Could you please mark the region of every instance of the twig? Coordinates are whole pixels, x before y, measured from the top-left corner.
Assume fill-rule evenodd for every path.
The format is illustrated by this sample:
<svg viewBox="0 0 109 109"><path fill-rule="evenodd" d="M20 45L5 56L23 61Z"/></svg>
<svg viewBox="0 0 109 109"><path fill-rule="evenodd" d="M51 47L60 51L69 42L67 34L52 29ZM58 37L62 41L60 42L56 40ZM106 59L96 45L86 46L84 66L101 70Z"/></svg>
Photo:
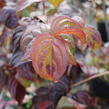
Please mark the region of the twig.
<svg viewBox="0 0 109 109"><path fill-rule="evenodd" d="M72 65L69 65L67 72L68 75L70 75L70 70L71 72Z"/></svg>
<svg viewBox="0 0 109 109"><path fill-rule="evenodd" d="M73 88L85 83L93 79L103 76L107 74L109 74L109 71L105 72L102 73L98 74L97 74L88 78L81 81L72 85L71 88Z"/></svg>

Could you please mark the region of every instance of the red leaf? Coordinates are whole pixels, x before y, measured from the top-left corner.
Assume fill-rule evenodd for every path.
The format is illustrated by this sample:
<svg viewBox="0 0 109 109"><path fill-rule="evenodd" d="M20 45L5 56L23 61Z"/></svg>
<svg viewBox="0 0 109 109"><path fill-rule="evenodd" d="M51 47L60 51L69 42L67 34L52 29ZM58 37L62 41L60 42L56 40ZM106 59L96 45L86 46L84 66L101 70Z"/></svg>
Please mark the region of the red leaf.
<svg viewBox="0 0 109 109"><path fill-rule="evenodd" d="M86 43L86 36L83 30L79 29L75 28L77 29L71 28L65 28L67 29L63 29L53 35L56 36L57 36L65 34L69 34L75 37L75 38L80 40L83 44Z"/></svg>
<svg viewBox="0 0 109 109"><path fill-rule="evenodd" d="M84 24L80 23L81 22L76 19L77 18L71 19L70 17L64 16L59 16L55 18L55 20L54 18L52 23L51 26L51 30L53 33L58 31L64 28L68 28L66 27L70 28L68 27L72 28L70 27L75 28L80 28L84 26L82 25Z"/></svg>
<svg viewBox="0 0 109 109"><path fill-rule="evenodd" d="M68 64L68 59L69 55L67 51L65 46L68 46L66 42L62 40L58 39L57 39L49 34L47 33L39 35L38 35L36 39L34 41L32 45L31 52L31 57L34 69L35 69L36 73L40 75L43 78L49 80L59 80L60 78L64 73Z"/></svg>
<svg viewBox="0 0 109 109"><path fill-rule="evenodd" d="M26 94L26 91L24 87L13 77L9 80L8 89L13 98L15 99L20 103L21 103L23 99L25 94Z"/></svg>
<svg viewBox="0 0 109 109"><path fill-rule="evenodd" d="M34 70L32 66L32 62L28 62L23 64L22 64L17 67L17 74L18 76L27 80L31 80L34 81L35 79L35 75Z"/></svg>
<svg viewBox="0 0 109 109"><path fill-rule="evenodd" d="M102 45L102 41L100 33L94 28L92 26L88 26L84 28L84 31L86 32L87 40L87 44L90 46L88 47L92 47L94 49L98 48Z"/></svg>
<svg viewBox="0 0 109 109"><path fill-rule="evenodd" d="M88 47L92 47L93 49L98 48L101 46L101 37L99 33L98 31L97 33L97 30L90 26L85 27L85 22L82 18L78 16L74 16L73 18L70 18L66 16L60 16L56 17L53 21L51 25L51 30L52 32L55 36L64 35L62 34L66 35L70 35L68 34L75 36L76 36L77 42L79 38L79 40L83 43L82 44L86 44L90 46ZM82 46L81 44L79 45ZM76 45L78 45L77 43Z"/></svg>
<svg viewBox="0 0 109 109"><path fill-rule="evenodd" d="M49 101L44 101L39 104L39 109L47 109L52 103Z"/></svg>

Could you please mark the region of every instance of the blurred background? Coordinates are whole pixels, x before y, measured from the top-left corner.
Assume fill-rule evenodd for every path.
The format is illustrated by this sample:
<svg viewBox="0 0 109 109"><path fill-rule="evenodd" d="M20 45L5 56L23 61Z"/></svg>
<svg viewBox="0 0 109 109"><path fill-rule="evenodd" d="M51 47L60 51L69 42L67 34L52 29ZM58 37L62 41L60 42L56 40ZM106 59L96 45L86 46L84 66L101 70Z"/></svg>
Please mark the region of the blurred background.
<svg viewBox="0 0 109 109"><path fill-rule="evenodd" d="M24 46L28 44L29 43L24 41L27 40L23 37L27 36L28 40L32 40L33 37L35 32L40 33L40 31L38 31L39 27L42 29L47 30L47 26L45 26L45 22L50 22L52 18L56 16L63 15L70 16L68 17L78 16L82 17L87 25L91 25L97 29L100 32L103 43L101 47L101 48L96 51L92 52L89 48L85 52L85 54L81 54L81 53L77 56L78 60L81 64L82 74L76 81L77 82L93 75L99 74L104 72L109 71L109 0L0 0L0 15L5 15L2 17L0 17L0 93L0 109L30 109L31 106L36 104L32 104L32 98L36 95L35 90L42 86L48 86L48 81L42 80L41 78L41 83L38 79L36 82L40 84L35 84L31 81L27 80L23 80L24 78L19 78L20 75L22 77L22 72L26 73L29 72L26 76L28 77L28 75L32 78L34 77L34 74L30 74L33 70L34 69L30 70L31 63L23 65L23 67L19 66L18 67L20 73L15 76L16 72L7 65L14 64L21 65L22 63L20 62L21 58L22 57L26 55L28 54L28 50L27 49L27 54L26 53L24 54L26 47L28 48L30 47ZM71 92L75 95L71 96L73 95L67 95L75 99L76 96L78 102L79 100L82 105L79 108L76 103L77 102L71 101L66 97L67 98L62 98L59 103L57 109L86 109L85 105L86 106L89 105L93 100L94 107L93 108L89 106L87 109L109 109L109 74L108 74L93 80L89 83L84 83L83 85L76 87L72 88ZM11 87L12 85L7 83L7 81L11 77L10 71L15 77L15 78L19 79L18 81L24 86L27 91L26 95L23 100L23 105L18 105L18 101L17 103L11 96L10 93L5 90L6 86L6 84L11 85L7 87ZM17 28L17 30L12 28L12 24L16 26L16 19L11 19L14 21L8 21L4 26L2 23L8 15L8 12L3 11L5 13L2 13L3 8L4 9L12 9L8 11L13 13L10 17L15 16L15 15L14 10L17 14L18 18L19 18L19 22L20 26L28 26L26 29L25 34L24 34L21 42L19 37L22 36L23 32L24 32L22 28ZM21 96L22 95L21 93L25 93L25 89L21 92L19 87L16 92L16 90L10 90L15 93L14 97L17 97L17 95ZM90 98L90 96L84 91L88 91L92 96L93 94L94 99ZM11 39L13 34L15 39ZM99 102L96 102L96 98L98 100L99 98ZM38 24L36 28L34 24ZM35 27L33 31L31 27ZM43 23L41 27L40 24L41 23ZM13 46L14 49L10 48ZM87 100L88 98L88 103L86 102ZM40 22L39 24L36 22ZM23 54L22 56L22 52L23 50ZM21 95L19 95L19 91L20 93ZM16 81L13 82L17 83ZM39 78L38 75L37 78ZM80 91L79 93L77 92Z"/></svg>

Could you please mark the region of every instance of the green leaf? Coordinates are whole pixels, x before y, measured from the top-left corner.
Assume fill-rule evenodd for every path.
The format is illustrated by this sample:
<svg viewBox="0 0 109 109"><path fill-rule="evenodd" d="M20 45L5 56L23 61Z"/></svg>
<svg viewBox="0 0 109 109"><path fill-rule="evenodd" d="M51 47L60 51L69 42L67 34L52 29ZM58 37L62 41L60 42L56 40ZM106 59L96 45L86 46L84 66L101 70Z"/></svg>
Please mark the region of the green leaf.
<svg viewBox="0 0 109 109"><path fill-rule="evenodd" d="M31 16L30 15L30 10L27 8L22 11L22 16L27 17Z"/></svg>
<svg viewBox="0 0 109 109"><path fill-rule="evenodd" d="M1 95L2 95L3 100L8 101L11 99L11 98L6 95L6 91L4 90L3 90Z"/></svg>
<svg viewBox="0 0 109 109"><path fill-rule="evenodd" d="M30 100L26 105L27 109L31 109L30 108L32 105L32 100Z"/></svg>
<svg viewBox="0 0 109 109"><path fill-rule="evenodd" d="M21 82L24 87L29 87L31 85L32 81L30 80L22 79Z"/></svg>
<svg viewBox="0 0 109 109"><path fill-rule="evenodd" d="M57 12L57 8L53 8L53 9L48 10L47 15L49 16L53 15Z"/></svg>

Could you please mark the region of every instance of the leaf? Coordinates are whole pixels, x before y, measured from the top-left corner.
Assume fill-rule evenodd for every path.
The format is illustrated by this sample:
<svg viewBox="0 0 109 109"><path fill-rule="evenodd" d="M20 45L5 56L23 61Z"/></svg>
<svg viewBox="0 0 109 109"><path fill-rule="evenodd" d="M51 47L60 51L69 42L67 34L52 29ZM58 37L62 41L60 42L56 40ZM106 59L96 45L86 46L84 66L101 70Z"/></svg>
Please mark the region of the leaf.
<svg viewBox="0 0 109 109"><path fill-rule="evenodd" d="M95 104L94 100L87 91L79 91L77 92L73 94L72 93L72 98L78 102L87 106L91 106L90 107L94 106L94 102Z"/></svg>
<svg viewBox="0 0 109 109"><path fill-rule="evenodd" d="M1 9L0 12L0 24L5 24L7 27L12 29L18 26L18 20L15 10L6 8L7 9L3 8L5 9Z"/></svg>
<svg viewBox="0 0 109 109"><path fill-rule="evenodd" d="M55 81L60 79L64 73L68 64L68 58L69 54L67 53L66 46L68 46L66 42L62 40L58 39L57 39L49 34L47 33L43 34L41 34L37 36L32 45L31 52L31 57L34 69L35 69L36 73L40 75L43 78L47 80L55 80Z"/></svg>
<svg viewBox="0 0 109 109"><path fill-rule="evenodd" d="M29 17L31 13L31 12L36 11L36 4L34 3L32 4L26 8L21 11L21 15L24 17ZM19 13L19 12L18 11L18 13Z"/></svg>
<svg viewBox="0 0 109 109"><path fill-rule="evenodd" d="M7 102L8 101L12 99L8 96L7 95L6 90L2 90L1 95L3 100Z"/></svg>
<svg viewBox="0 0 109 109"><path fill-rule="evenodd" d="M60 7L59 6L64 0L47 0L56 8Z"/></svg>
<svg viewBox="0 0 109 109"><path fill-rule="evenodd" d="M5 106L5 109L17 109L17 102L13 99L8 96L6 91L4 89L0 95L0 109L3 109Z"/></svg>
<svg viewBox="0 0 109 109"><path fill-rule="evenodd" d="M83 26L83 24L79 22L76 18L71 19L70 17L64 16L59 16L55 18L54 18L51 24L51 31L54 33L62 29L67 28L82 28Z"/></svg>
<svg viewBox="0 0 109 109"><path fill-rule="evenodd" d="M22 64L17 67L17 76L21 78L24 78L25 79L34 81L35 79L35 73L33 72L35 72L32 66L32 62L29 62Z"/></svg>
<svg viewBox="0 0 109 109"><path fill-rule="evenodd" d="M57 9L55 8L48 10L47 15L48 16L54 15L57 11Z"/></svg>
<svg viewBox="0 0 109 109"><path fill-rule="evenodd" d="M18 1L16 7L17 5L16 9L17 13L19 11L21 11L26 8L32 4L36 2L41 2L45 0L20 0Z"/></svg>
<svg viewBox="0 0 109 109"><path fill-rule="evenodd" d="M79 39L84 45L86 42L86 36L84 32L85 31L80 30L82 29L79 29L75 28L77 29L71 28L65 28L67 29L63 29L58 32L54 34L55 37L60 36L64 34L68 34L73 36L77 39Z"/></svg>
<svg viewBox="0 0 109 109"><path fill-rule="evenodd" d="M74 56L75 50L75 46L74 41L72 37L68 35L62 35L62 39L63 37L65 41L66 40L68 43L69 47L66 49L68 49L69 57L69 63L73 65L76 65L77 63Z"/></svg>
<svg viewBox="0 0 109 109"><path fill-rule="evenodd" d="M51 102L46 100L46 101L41 102L39 105L39 109L47 109L52 103Z"/></svg>
<svg viewBox="0 0 109 109"><path fill-rule="evenodd" d="M12 49L11 47L12 51L12 52L16 52L20 47L20 45L21 39L24 33L25 29L25 27L23 26L18 26L15 30L15 32L13 34L12 45Z"/></svg>
<svg viewBox="0 0 109 109"><path fill-rule="evenodd" d="M24 87L13 77L9 80L8 87L8 89L13 98L15 99L20 103L22 103L22 101L24 97L24 96L26 93L26 91Z"/></svg>
<svg viewBox="0 0 109 109"><path fill-rule="evenodd" d="M85 21L79 16L76 16L72 17L72 21L73 19L74 21L79 23L78 24L82 27L86 26L85 25Z"/></svg>
<svg viewBox="0 0 109 109"><path fill-rule="evenodd" d="M24 62L21 62L21 59L23 56L22 52L18 51L15 53L14 53L10 60L10 64L15 67L16 66L20 65L19 64L20 62L20 64Z"/></svg>
<svg viewBox="0 0 109 109"><path fill-rule="evenodd" d="M12 44L11 45L11 49L13 53L13 54L10 60L10 64L14 66L16 66L20 64L25 63L21 61L21 59L23 56L23 54L20 49L20 43L23 33L24 35L25 27L23 26L18 26L13 34Z"/></svg>
<svg viewBox="0 0 109 109"><path fill-rule="evenodd" d="M85 26L85 22L81 17L77 16L75 16L72 18L65 16L59 16L54 19L53 20L51 25L51 29L52 33L56 36L64 34L64 35L69 34L75 36L76 36L77 41L76 43L77 47L81 49L81 50L85 48L87 47L85 46L89 45L89 47L92 47L94 49L99 48L101 45L102 44L101 37L98 31L91 26ZM83 44L85 44L83 48L81 48L82 45ZM78 43L78 38L81 41L80 43L79 41ZM81 45L81 42L83 43Z"/></svg>
<svg viewBox="0 0 109 109"><path fill-rule="evenodd" d="M7 82L8 77L3 71L2 69L0 72L0 93L2 89L3 89ZM1 68L0 67L0 69L1 69Z"/></svg>
<svg viewBox="0 0 109 109"><path fill-rule="evenodd" d="M22 16L25 17L29 17L31 12L29 9L24 9L22 12Z"/></svg>
<svg viewBox="0 0 109 109"><path fill-rule="evenodd" d="M74 100L70 98L66 97L62 97L58 104L57 109L85 109L87 107L85 105L81 104L78 102L77 102Z"/></svg>
<svg viewBox="0 0 109 109"><path fill-rule="evenodd" d="M20 46L21 50L23 53L27 53L27 49L29 49L28 45L29 45L32 40L34 36L33 34L28 34L30 33L27 34L22 36L21 40L20 41ZM26 32L25 31L25 33L26 33Z"/></svg>
<svg viewBox="0 0 109 109"><path fill-rule="evenodd" d="M86 31L87 38L87 42L89 46L90 47L94 49L100 48L101 44L102 46L102 41L100 33L94 28L92 26L88 26L84 28L85 33Z"/></svg>
<svg viewBox="0 0 109 109"><path fill-rule="evenodd" d="M35 96L34 96L32 104L32 108L35 109L46 109L50 107L53 103L51 99L50 98L49 89L45 87L40 87L42 88L37 89L36 93L38 94Z"/></svg>
<svg viewBox="0 0 109 109"><path fill-rule="evenodd" d="M86 47L87 43L86 39L86 35L83 29L85 24L84 20L80 17L79 16L75 16L72 18L65 16L59 16L54 19L53 20L51 25L51 29L52 33L55 37L60 36L63 38L66 37L67 35L67 39L65 38L65 39L69 44L69 51L68 49L70 56L69 54L69 59L70 63L74 65L74 62L76 66L76 59L75 61L74 56L75 44L82 52L85 47ZM84 47L81 47L82 46Z"/></svg>

